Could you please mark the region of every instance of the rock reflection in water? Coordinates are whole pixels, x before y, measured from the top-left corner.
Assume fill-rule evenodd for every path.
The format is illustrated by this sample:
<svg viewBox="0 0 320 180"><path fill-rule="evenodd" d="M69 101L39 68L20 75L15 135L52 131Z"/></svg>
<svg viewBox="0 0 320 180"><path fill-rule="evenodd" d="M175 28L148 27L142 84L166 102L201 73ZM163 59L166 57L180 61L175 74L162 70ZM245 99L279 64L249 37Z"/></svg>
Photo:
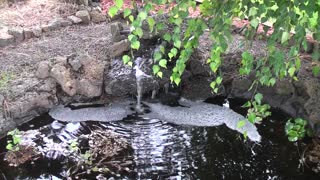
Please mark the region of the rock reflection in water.
<svg viewBox="0 0 320 180"><path fill-rule="evenodd" d="M206 143L207 138L205 128L200 132L198 128L184 127L174 125L155 119L130 119L130 118L123 121L107 123L102 123L105 129L112 129L116 132L128 137L130 139L131 145L134 150L133 155L134 161L136 166L134 170L137 175L136 179L191 179L194 175L191 169L197 169L197 166L193 159L195 157L200 157L205 163L206 159L203 149ZM201 141L202 146L192 147L193 135L196 135L197 141Z"/></svg>

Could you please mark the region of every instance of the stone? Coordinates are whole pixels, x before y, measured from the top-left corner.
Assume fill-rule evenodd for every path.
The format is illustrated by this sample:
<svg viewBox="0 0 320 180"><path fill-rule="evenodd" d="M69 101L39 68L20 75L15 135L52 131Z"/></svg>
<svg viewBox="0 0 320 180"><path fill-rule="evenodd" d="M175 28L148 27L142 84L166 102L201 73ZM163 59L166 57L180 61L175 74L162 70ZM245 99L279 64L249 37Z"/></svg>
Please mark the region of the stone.
<svg viewBox="0 0 320 180"><path fill-rule="evenodd" d="M102 85L103 82L101 80L101 83L94 83L91 81L87 79L81 79L78 83L78 93L85 96L90 98L97 97L101 96L103 90Z"/></svg>
<svg viewBox="0 0 320 180"><path fill-rule="evenodd" d="M90 15L88 11L86 10L81 10L77 12L76 13L76 17L80 18L82 21L82 23L87 24L91 23L90 22Z"/></svg>
<svg viewBox="0 0 320 180"><path fill-rule="evenodd" d="M25 39L28 40L26 39L31 39L34 35L33 31L31 29L27 28L24 29Z"/></svg>
<svg viewBox="0 0 320 180"><path fill-rule="evenodd" d="M49 32L51 28L52 30L52 27L48 24L47 25L43 25L41 26L42 32Z"/></svg>
<svg viewBox="0 0 320 180"><path fill-rule="evenodd" d="M123 27L121 23L117 22L116 22L112 24L111 23L110 31L111 29L112 41L115 42L117 42L125 39L127 38L119 33L123 30Z"/></svg>
<svg viewBox="0 0 320 180"><path fill-rule="evenodd" d="M63 27L71 26L73 24L72 21L71 21L67 19L60 19L60 26Z"/></svg>
<svg viewBox="0 0 320 180"><path fill-rule="evenodd" d="M43 61L39 63L38 66L36 74L37 77L41 79L45 79L45 78L49 77L50 73L50 67L49 62L45 61Z"/></svg>
<svg viewBox="0 0 320 180"><path fill-rule="evenodd" d="M34 36L37 37L41 37L42 33L42 28L39 26L35 26L37 27L33 27L32 30Z"/></svg>
<svg viewBox="0 0 320 180"><path fill-rule="evenodd" d="M3 33L5 34L0 34L0 47L4 47L9 45L13 43L14 43L14 36L13 36L9 34Z"/></svg>
<svg viewBox="0 0 320 180"><path fill-rule="evenodd" d="M92 2L89 0L80 0L78 1L80 5L89 6L89 2Z"/></svg>
<svg viewBox="0 0 320 180"><path fill-rule="evenodd" d="M79 71L79 70L82 66L82 65L79 59L77 58L71 58L67 60L69 61L68 62L71 66L74 71Z"/></svg>
<svg viewBox="0 0 320 180"><path fill-rule="evenodd" d="M194 58L190 58L190 59L187 63L187 69L191 72L193 76L199 76L208 77L210 76L210 72L211 70L207 67L209 66L205 66L205 64L198 59Z"/></svg>
<svg viewBox="0 0 320 180"><path fill-rule="evenodd" d="M51 70L50 72L50 76L56 80L56 81L61 87L64 92L70 96L74 96L76 94L77 90L77 84L76 80L72 77L72 74L69 68L68 70L63 64L59 63L55 65L54 65Z"/></svg>
<svg viewBox="0 0 320 180"><path fill-rule="evenodd" d="M27 92L21 97L20 97L12 102L8 102L10 105L9 113L11 118L14 118L16 123L19 124L23 123L23 118L28 116L28 120L31 117L36 117L52 108L57 101L56 97L52 93L44 92Z"/></svg>
<svg viewBox="0 0 320 180"><path fill-rule="evenodd" d="M192 100L199 100L203 101L210 97L214 96L213 95L211 87L209 85L211 82L210 78L200 77L193 77L190 82L188 82L185 86L182 91L182 96L187 99Z"/></svg>
<svg viewBox="0 0 320 180"><path fill-rule="evenodd" d="M105 14L104 16L101 12L97 11L94 11L90 12L91 21L95 23L105 22L107 20Z"/></svg>
<svg viewBox="0 0 320 180"><path fill-rule="evenodd" d="M135 73L129 66L124 65L122 61L121 61L117 59L111 62L111 67L110 71L106 72L104 80L105 90L106 93L110 95L116 96L135 95L137 94L137 87ZM141 80L142 87L142 93L150 92L154 90L156 89L154 88L159 88L159 86L156 86L157 82L158 81L154 80L152 76L145 78ZM144 69L142 69L143 72L150 75L152 73L149 67Z"/></svg>
<svg viewBox="0 0 320 180"><path fill-rule="evenodd" d="M4 99L5 99L3 95L0 94L0 106L1 108L4 101Z"/></svg>
<svg viewBox="0 0 320 180"><path fill-rule="evenodd" d="M56 30L60 28L60 27L64 27L72 25L72 22L68 20L61 18L57 18L53 19L53 20L49 22L49 24L44 26L43 29L44 33L45 32Z"/></svg>
<svg viewBox="0 0 320 180"><path fill-rule="evenodd" d="M24 40L25 36L24 37L24 32L23 28L17 27L11 27L13 28L9 28L8 33L13 36L14 36L14 38L16 42L20 42Z"/></svg>
<svg viewBox="0 0 320 180"><path fill-rule="evenodd" d="M124 39L126 40L123 40L119 42L117 42L110 46L108 50L110 56L114 58L115 57L117 57L130 50L130 45L132 44L128 41L130 40Z"/></svg>
<svg viewBox="0 0 320 180"><path fill-rule="evenodd" d="M69 16L66 18L74 24L78 24L82 22L83 21L79 18L75 16Z"/></svg>

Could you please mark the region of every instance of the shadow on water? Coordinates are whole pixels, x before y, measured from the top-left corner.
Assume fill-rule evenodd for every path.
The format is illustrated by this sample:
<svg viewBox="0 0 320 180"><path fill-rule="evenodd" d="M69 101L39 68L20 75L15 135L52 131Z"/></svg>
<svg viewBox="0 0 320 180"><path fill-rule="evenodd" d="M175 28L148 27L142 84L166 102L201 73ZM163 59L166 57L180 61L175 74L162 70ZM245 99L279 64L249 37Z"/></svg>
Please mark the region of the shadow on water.
<svg viewBox="0 0 320 180"><path fill-rule="evenodd" d="M285 120L289 117L284 114L273 110L273 115L258 126L259 133L263 136L262 140L259 144L249 141L244 141L240 134L235 131L228 128L224 125L216 127L204 127L180 126L168 123L155 119L143 119L136 116L129 116L122 121L110 122L92 122L80 123L84 128L93 124L112 131L126 138L132 147L133 151L123 156L133 157L134 166L132 168L134 173L129 177L133 179L320 179L318 175L307 169L299 168L299 161L301 150L303 150L303 143L299 144L298 147L288 141L285 135L284 128ZM0 179L5 176L8 179L63 179L63 172L65 172L68 166L64 161L46 159L35 162L35 164L27 164L20 168L8 167L6 162L2 161L5 150L6 138L3 138L0 142L1 151L0 172ZM239 113L243 114L247 111L241 107L243 100L235 99L229 99L229 101L222 97L215 99L209 99L205 102L227 106ZM43 115L19 127L20 130L37 129L44 126L48 126L52 127L53 119L47 115ZM62 130L57 132L57 136L66 133ZM62 126L68 126L68 123L61 123ZM89 175L88 179L94 179L96 176L90 177ZM122 178L128 178L128 176L123 175ZM82 129L76 136L83 131Z"/></svg>

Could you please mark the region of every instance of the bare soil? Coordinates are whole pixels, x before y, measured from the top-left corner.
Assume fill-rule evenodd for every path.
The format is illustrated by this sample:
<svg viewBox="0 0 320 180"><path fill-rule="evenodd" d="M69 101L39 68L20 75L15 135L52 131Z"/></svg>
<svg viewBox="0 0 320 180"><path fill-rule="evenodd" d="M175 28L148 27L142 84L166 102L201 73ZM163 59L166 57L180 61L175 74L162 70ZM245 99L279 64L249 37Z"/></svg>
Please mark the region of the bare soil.
<svg viewBox="0 0 320 180"><path fill-rule="evenodd" d="M86 54L100 60L107 60L107 48L111 41L111 34L108 24L97 24L99 25L79 26L72 26L56 31L50 32L39 38L34 38L19 44L0 49L0 72L10 72L16 74L16 75L29 74L35 70L38 62L52 59L57 56L66 56L74 54Z"/></svg>
<svg viewBox="0 0 320 180"><path fill-rule="evenodd" d="M73 1L63 0L21 0L14 3L3 3L5 2L0 3L0 26L14 26L29 27L37 25L46 24L52 19L56 17L65 17L73 14L78 10L78 6L72 3L67 3Z"/></svg>

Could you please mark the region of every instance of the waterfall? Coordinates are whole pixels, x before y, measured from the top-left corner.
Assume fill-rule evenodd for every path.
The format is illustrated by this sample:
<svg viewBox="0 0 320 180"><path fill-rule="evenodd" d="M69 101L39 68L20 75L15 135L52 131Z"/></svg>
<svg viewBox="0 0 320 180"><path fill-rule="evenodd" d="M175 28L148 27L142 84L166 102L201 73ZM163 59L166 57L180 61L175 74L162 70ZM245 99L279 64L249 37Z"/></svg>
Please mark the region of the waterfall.
<svg viewBox="0 0 320 180"><path fill-rule="evenodd" d="M135 62L136 65L134 66L135 72L136 81L137 85L137 101L136 110L138 113L142 113L143 111L142 107L141 106L142 90L143 90L142 83L143 78L152 78L151 76L144 73L141 69L146 61L146 59L141 59L143 58L138 57Z"/></svg>

